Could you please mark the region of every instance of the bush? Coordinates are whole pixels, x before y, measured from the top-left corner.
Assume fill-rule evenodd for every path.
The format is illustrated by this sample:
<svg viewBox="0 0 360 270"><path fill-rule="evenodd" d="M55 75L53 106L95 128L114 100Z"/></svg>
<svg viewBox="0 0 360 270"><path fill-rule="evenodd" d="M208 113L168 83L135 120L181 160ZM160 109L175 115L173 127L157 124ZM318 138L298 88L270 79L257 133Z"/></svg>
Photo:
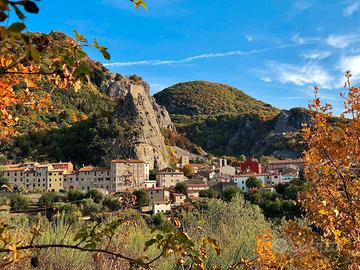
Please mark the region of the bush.
<svg viewBox="0 0 360 270"><path fill-rule="evenodd" d="M136 206L140 207L149 205L150 201L148 197L148 195L146 191L144 190L137 190L133 192L133 195L136 196Z"/></svg>
<svg viewBox="0 0 360 270"><path fill-rule="evenodd" d="M209 189L205 190L201 190L199 193L200 198L201 197L212 198L217 198L219 195L217 191L213 189Z"/></svg>
<svg viewBox="0 0 360 270"><path fill-rule="evenodd" d="M253 176L251 176L246 180L246 184L247 188L255 188L260 189L263 185L262 181L259 179Z"/></svg>
<svg viewBox="0 0 360 270"><path fill-rule="evenodd" d="M85 198L85 195L80 190L76 190L77 189L73 190L69 190L67 194L67 200L70 202L77 202Z"/></svg>
<svg viewBox="0 0 360 270"><path fill-rule="evenodd" d="M82 211L83 215L91 216L96 214L100 212L102 210L102 206L94 201L93 199L89 198L90 199L86 199L86 201L82 203Z"/></svg>
<svg viewBox="0 0 360 270"><path fill-rule="evenodd" d="M117 198L109 196L106 196L103 201L102 204L107 208L112 211L118 211L122 209L122 205L120 201Z"/></svg>
<svg viewBox="0 0 360 270"><path fill-rule="evenodd" d="M103 194L98 190L96 189L91 189L88 193L87 191L86 198L90 198L96 203L101 203L104 198Z"/></svg>
<svg viewBox="0 0 360 270"><path fill-rule="evenodd" d="M187 193L187 189L188 187L186 182L178 182L175 186L175 191L178 193L185 194Z"/></svg>
<svg viewBox="0 0 360 270"><path fill-rule="evenodd" d="M183 167L183 172L186 177L191 178L194 176L195 172L193 167L191 166L193 165L187 164Z"/></svg>
<svg viewBox="0 0 360 270"><path fill-rule="evenodd" d="M229 202L231 202L234 197L238 195L242 195L243 193L241 189L237 187L234 186L229 188L225 191L222 192L221 197L224 201Z"/></svg>
<svg viewBox="0 0 360 270"><path fill-rule="evenodd" d="M54 203L61 201L63 197L62 195L56 192L50 192L43 194L39 199L37 204L41 207L51 207L55 204Z"/></svg>
<svg viewBox="0 0 360 270"><path fill-rule="evenodd" d="M10 204L11 210L24 210L28 208L28 199L19 194L14 194L10 199Z"/></svg>

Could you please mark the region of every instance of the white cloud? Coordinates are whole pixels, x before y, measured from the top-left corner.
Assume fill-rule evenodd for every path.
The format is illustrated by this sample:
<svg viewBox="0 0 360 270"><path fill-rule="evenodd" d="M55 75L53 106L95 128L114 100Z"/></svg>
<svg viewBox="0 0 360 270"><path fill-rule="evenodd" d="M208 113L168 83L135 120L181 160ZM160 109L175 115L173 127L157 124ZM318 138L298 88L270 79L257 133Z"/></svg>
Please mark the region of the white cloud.
<svg viewBox="0 0 360 270"><path fill-rule="evenodd" d="M249 35L246 35L245 37L248 42L250 42L254 40L253 36Z"/></svg>
<svg viewBox="0 0 360 270"><path fill-rule="evenodd" d="M293 47L298 47L304 44L292 43L289 44L285 44L274 47L269 47L261 49L257 49L248 51L243 51L239 50L224 52L209 53L192 56L177 60L172 59L168 60L146 60L132 61L122 62L104 63L105 66L123 66L146 65L161 65L178 64L191 62L196 60L221 57L236 56L251 55L263 53ZM311 44L309 43L303 43L306 44Z"/></svg>
<svg viewBox="0 0 360 270"><path fill-rule="evenodd" d="M292 39L295 43L302 44L307 44L315 42L320 40L320 38L308 37L304 37L299 34L300 33L295 33L297 34L293 35Z"/></svg>
<svg viewBox="0 0 360 270"><path fill-rule="evenodd" d="M275 63L270 65L272 72L276 77L275 79L281 83L286 84L293 84L301 86L309 85L314 86L312 85L317 85L321 88L332 88L332 76L320 66L316 64L308 63L302 66L296 65L292 65L279 63Z"/></svg>
<svg viewBox="0 0 360 270"><path fill-rule="evenodd" d="M359 10L360 6L360 3L356 2L351 4L346 7L345 8L343 11L343 16L348 17L354 15L352 14Z"/></svg>
<svg viewBox="0 0 360 270"><path fill-rule="evenodd" d="M303 54L303 56L305 59L314 60L319 60L324 59L330 56L331 54L331 52L329 51L321 51L317 50L319 51L311 51Z"/></svg>
<svg viewBox="0 0 360 270"><path fill-rule="evenodd" d="M354 37L353 36L345 35L330 35L326 40L327 44L333 47L338 48L345 48L349 46L353 41Z"/></svg>
<svg viewBox="0 0 360 270"><path fill-rule="evenodd" d="M343 57L340 62L341 73L342 71L343 73L348 70L350 70L352 73L352 80L355 81L360 80L360 55L354 55L356 56L351 56Z"/></svg>
<svg viewBox="0 0 360 270"><path fill-rule="evenodd" d="M288 14L288 19L291 19L297 16L306 10L311 8L312 6L313 8L313 3L309 2L311 1L302 0L298 0L293 2L290 12Z"/></svg>
<svg viewBox="0 0 360 270"><path fill-rule="evenodd" d="M269 76L263 76L259 78L262 79L260 80L267 82L267 83L271 83L272 81L271 77Z"/></svg>

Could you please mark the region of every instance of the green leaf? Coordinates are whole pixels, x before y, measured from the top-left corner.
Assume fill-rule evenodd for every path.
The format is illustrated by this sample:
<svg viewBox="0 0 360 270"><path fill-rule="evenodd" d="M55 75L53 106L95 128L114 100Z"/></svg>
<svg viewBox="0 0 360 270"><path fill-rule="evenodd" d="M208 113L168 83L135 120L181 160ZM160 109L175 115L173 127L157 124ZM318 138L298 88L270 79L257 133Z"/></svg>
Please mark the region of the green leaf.
<svg viewBox="0 0 360 270"><path fill-rule="evenodd" d="M25 29L25 25L24 23L20 23L16 22L18 23L14 23L7 28L8 31L15 32L20 32Z"/></svg>
<svg viewBox="0 0 360 270"><path fill-rule="evenodd" d="M145 246L148 247L152 245L157 242L157 239L151 239L145 242Z"/></svg>
<svg viewBox="0 0 360 270"><path fill-rule="evenodd" d="M33 46L31 47L30 48L30 54L31 58L37 62L41 61L40 60L40 54L38 50Z"/></svg>
<svg viewBox="0 0 360 270"><path fill-rule="evenodd" d="M148 13L148 9L146 3L142 0L134 0L133 2L136 8L143 7Z"/></svg>
<svg viewBox="0 0 360 270"><path fill-rule="evenodd" d="M14 4L12 4L13 7L19 19L23 20L25 17L25 16L19 8Z"/></svg>
<svg viewBox="0 0 360 270"><path fill-rule="evenodd" d="M80 42L87 42L87 40L83 35L79 33L75 30L74 31L76 38L76 40Z"/></svg>
<svg viewBox="0 0 360 270"><path fill-rule="evenodd" d="M32 13L37 13L39 12L39 8L38 7L35 3L36 2L30 1L26 1L24 4L24 8L27 12Z"/></svg>
<svg viewBox="0 0 360 270"><path fill-rule="evenodd" d="M93 46L98 49L100 49L100 47L96 39L94 39Z"/></svg>
<svg viewBox="0 0 360 270"><path fill-rule="evenodd" d="M110 60L110 55L107 51L107 48L103 46L101 46L100 49L100 51L105 59L108 60Z"/></svg>

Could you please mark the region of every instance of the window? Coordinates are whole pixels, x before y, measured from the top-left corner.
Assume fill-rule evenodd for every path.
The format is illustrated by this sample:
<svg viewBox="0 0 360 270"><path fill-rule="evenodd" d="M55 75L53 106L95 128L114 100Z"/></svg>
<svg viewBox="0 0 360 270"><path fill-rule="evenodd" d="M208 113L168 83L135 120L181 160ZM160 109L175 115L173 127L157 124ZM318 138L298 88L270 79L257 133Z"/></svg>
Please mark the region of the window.
<svg viewBox="0 0 360 270"><path fill-rule="evenodd" d="M50 182L49 187L51 187L51 183Z"/></svg>

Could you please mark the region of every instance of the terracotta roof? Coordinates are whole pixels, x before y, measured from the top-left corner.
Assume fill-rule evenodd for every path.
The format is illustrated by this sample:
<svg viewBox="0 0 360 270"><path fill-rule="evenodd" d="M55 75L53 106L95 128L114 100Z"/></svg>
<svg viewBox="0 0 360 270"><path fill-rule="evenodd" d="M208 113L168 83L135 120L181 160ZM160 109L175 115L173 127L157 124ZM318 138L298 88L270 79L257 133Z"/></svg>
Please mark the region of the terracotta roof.
<svg viewBox="0 0 360 270"><path fill-rule="evenodd" d="M81 168L80 167L79 172L83 172L98 171L110 171L110 169L109 168L101 167L86 166Z"/></svg>
<svg viewBox="0 0 360 270"><path fill-rule="evenodd" d="M15 171L25 171L26 168L22 167L23 168L13 167L7 167L9 168L4 168L3 172L4 170L4 172Z"/></svg>
<svg viewBox="0 0 360 270"><path fill-rule="evenodd" d="M190 183L186 185L189 187L187 188L196 187L208 187L208 184L200 183Z"/></svg>
<svg viewBox="0 0 360 270"><path fill-rule="evenodd" d="M153 201L153 204L168 204L171 202L169 201Z"/></svg>
<svg viewBox="0 0 360 270"><path fill-rule="evenodd" d="M285 160L271 160L267 163L270 164L290 164L299 163L303 163L305 162L301 159L287 159Z"/></svg>
<svg viewBox="0 0 360 270"><path fill-rule="evenodd" d="M133 159L133 160L128 159L130 160L125 159L122 159L118 160L112 160L111 163L145 163L145 162L141 160L137 160Z"/></svg>

